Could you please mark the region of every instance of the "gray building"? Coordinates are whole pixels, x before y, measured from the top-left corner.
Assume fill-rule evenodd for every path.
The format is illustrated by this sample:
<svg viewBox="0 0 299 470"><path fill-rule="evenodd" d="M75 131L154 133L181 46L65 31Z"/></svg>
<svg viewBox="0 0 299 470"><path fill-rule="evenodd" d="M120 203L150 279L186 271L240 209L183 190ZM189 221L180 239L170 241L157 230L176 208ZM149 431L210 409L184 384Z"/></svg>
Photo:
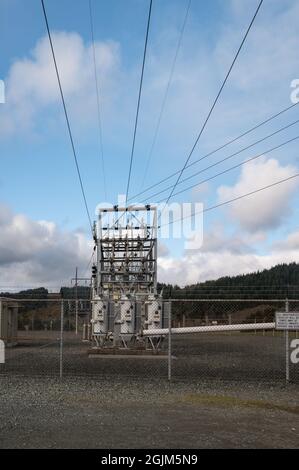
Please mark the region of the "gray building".
<svg viewBox="0 0 299 470"><path fill-rule="evenodd" d="M13 299L3 298L5 297L0 297L0 339L3 340L6 346L15 346L17 343L18 315L18 303Z"/></svg>

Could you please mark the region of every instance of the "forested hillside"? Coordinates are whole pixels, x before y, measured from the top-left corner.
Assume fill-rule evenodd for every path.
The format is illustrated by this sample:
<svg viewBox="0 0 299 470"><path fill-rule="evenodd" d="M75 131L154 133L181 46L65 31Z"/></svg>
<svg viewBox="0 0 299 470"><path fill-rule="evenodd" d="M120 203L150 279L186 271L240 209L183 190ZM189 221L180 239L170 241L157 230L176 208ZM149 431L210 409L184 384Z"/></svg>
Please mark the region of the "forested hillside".
<svg viewBox="0 0 299 470"><path fill-rule="evenodd" d="M295 263L289 264L281 264L265 270L231 277L229 276L223 277L213 280L186 286L182 288L165 284L159 284L159 289L163 289L163 297L166 298L230 298L264 298L268 299L273 298L298 298L299 294L299 264Z"/></svg>

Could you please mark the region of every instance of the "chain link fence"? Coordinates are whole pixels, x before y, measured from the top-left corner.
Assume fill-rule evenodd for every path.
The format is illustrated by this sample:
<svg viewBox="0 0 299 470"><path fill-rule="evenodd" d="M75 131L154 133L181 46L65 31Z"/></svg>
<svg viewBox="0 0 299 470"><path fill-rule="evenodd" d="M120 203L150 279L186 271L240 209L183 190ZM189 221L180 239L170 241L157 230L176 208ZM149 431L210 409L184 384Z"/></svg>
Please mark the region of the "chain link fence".
<svg viewBox="0 0 299 470"><path fill-rule="evenodd" d="M152 326L148 326L134 343L133 354L130 341L127 345L121 344L115 347L113 335L107 336L107 343L100 353L92 336L91 317L91 301L84 299L0 299L0 338L5 344L5 362L0 364L0 374L39 375L51 376L86 375L102 377L111 376L127 376L141 379L145 377L192 380L209 380L285 382L299 383L299 331L286 332L275 330L275 311L299 311L299 301L271 300L215 300L173 299L164 301L163 309L164 313L159 335L150 334ZM265 329L261 328L261 324L266 324ZM251 325L250 329L241 325Z"/></svg>
<svg viewBox="0 0 299 470"><path fill-rule="evenodd" d="M280 300L267 301L255 300L172 300L173 332L176 327L188 327L191 334L172 334L172 377L181 377L229 380L258 381L283 381L287 378L286 363L286 332L276 330L274 324L272 328L267 327L263 329L258 325L275 323L275 311L285 311L287 302ZM289 381L299 383L299 365L290 362ZM289 347L293 339L298 338L298 332L289 332ZM251 325L251 329L243 329L238 326L234 330L234 325L245 325ZM299 308L299 302L292 302L292 309ZM225 327L223 332L221 326Z"/></svg>
<svg viewBox="0 0 299 470"><path fill-rule="evenodd" d="M5 360L4 364L0 364L0 373L28 375L55 375L59 374L60 361L60 344L61 324L60 320L61 302L50 302L45 299L16 300L12 301L8 299L0 301L1 306L0 311L1 332L0 335L5 344Z"/></svg>

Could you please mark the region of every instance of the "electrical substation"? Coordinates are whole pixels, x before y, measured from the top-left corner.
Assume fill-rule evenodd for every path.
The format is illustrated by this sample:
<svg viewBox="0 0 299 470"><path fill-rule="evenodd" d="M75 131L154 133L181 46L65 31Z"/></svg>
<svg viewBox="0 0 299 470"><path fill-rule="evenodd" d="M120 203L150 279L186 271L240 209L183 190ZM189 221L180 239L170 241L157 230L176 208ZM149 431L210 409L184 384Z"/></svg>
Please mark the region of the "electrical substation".
<svg viewBox="0 0 299 470"><path fill-rule="evenodd" d="M133 206L123 207L114 206L100 209L97 222L94 224L95 262L92 268L91 335L92 347L89 353L122 355L133 354L148 355L161 353L161 348L164 338L169 335L170 327L173 334L182 334L226 331L257 330L273 329L276 325L272 322L204 326L171 328L171 302L163 301L161 292L157 293L157 245L158 241L157 208L151 205Z"/></svg>
<svg viewBox="0 0 299 470"><path fill-rule="evenodd" d="M158 352L163 340L163 334L155 335L154 330L163 328L169 313L169 304L162 301L161 294L157 292L157 209L153 205L140 206L103 208L99 210L98 220L94 225L95 254L96 260L92 268L92 332L93 350L100 352L106 352L111 349L128 352ZM144 331L151 331L151 336L145 336Z"/></svg>

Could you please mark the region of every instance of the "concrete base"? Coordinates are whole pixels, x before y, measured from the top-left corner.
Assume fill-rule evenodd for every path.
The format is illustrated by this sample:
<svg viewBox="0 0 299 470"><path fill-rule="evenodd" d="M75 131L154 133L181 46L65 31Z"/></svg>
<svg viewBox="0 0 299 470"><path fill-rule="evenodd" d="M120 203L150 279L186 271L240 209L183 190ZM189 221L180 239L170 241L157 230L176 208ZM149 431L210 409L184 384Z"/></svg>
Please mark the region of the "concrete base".
<svg viewBox="0 0 299 470"><path fill-rule="evenodd" d="M132 355L124 355L112 354L114 355L107 354L103 355L99 354L89 354L88 358L95 359L131 359L129 358L152 360L167 360L169 356L165 355L156 355L158 354L152 355L142 355L138 354Z"/></svg>
<svg viewBox="0 0 299 470"><path fill-rule="evenodd" d="M137 356L140 357L156 357L167 358L167 354L163 351L155 350L148 350L135 348L128 349L130 348L119 348L107 347L99 348L95 347L91 348L87 351L89 357L106 357L117 358Z"/></svg>

